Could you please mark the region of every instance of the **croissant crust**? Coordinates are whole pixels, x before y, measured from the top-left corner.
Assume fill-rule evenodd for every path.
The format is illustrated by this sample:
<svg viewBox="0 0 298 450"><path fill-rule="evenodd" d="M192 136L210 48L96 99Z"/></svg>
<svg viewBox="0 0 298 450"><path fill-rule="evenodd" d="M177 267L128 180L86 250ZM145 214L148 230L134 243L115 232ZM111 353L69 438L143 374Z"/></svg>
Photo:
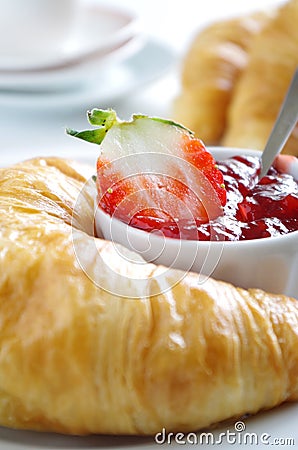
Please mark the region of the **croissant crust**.
<svg viewBox="0 0 298 450"><path fill-rule="evenodd" d="M93 185L85 185L86 175L79 165L61 159L49 158L31 160L0 171L0 424L8 427L78 434L98 433L125 434L154 434L164 427L169 431L193 431L228 418L273 407L284 401L298 399L298 309L296 300L280 295L273 295L253 289L247 291L213 279L201 282L198 274L189 273L177 283L172 282L179 273L170 269L165 272L160 293L153 289L159 279L154 276L164 268L148 264L139 266L121 258L113 244L93 236ZM107 262L111 262L121 276L121 287L126 297L112 293L118 278L108 280L112 289L103 289L89 274L98 274L105 280ZM141 293L135 297L137 278L141 275L145 281ZM85 249L83 254L78 253L78 249Z"/></svg>

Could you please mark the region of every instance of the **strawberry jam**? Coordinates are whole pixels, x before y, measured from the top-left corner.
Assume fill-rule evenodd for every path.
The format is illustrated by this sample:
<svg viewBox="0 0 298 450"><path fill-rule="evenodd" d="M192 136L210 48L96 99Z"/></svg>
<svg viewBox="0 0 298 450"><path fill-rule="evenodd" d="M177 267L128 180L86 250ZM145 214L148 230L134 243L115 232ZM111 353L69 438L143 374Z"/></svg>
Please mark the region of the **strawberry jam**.
<svg viewBox="0 0 298 450"><path fill-rule="evenodd" d="M227 240L232 241L247 240L278 236L298 230L298 184L291 175L280 173L272 167L266 176L253 187L252 182L260 171L259 158L252 156L237 156L217 163L223 175L227 194L227 201L223 209L223 215L206 223L201 223L195 219L190 222L183 222L178 219L172 220L165 220L157 219L141 212L135 214L129 225L151 232L157 232L172 238L204 240Z"/></svg>

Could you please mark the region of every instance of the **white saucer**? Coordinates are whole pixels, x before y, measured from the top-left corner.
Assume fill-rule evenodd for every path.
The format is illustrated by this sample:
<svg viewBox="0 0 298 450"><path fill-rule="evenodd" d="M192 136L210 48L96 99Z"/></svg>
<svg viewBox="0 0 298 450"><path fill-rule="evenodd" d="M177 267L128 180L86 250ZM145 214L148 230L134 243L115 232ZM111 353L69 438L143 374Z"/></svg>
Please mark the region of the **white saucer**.
<svg viewBox="0 0 298 450"><path fill-rule="evenodd" d="M23 91L6 90L0 88L0 107L24 108L28 110L44 109L42 110L76 108L89 108L110 106L112 102L123 97L133 91L163 75L174 63L176 59L172 49L156 41L150 40L143 45L141 49L130 57L125 59L119 64L111 64L106 67L102 67L97 73L97 77L84 84L73 89L52 91L53 92Z"/></svg>
<svg viewBox="0 0 298 450"><path fill-rule="evenodd" d="M4 80L8 83L11 77L22 77L31 76L36 73L40 75L45 72L59 70L63 70L94 58L102 58L121 47L138 34L140 30L139 21L133 12L129 11L102 5L95 0L80 0L77 13L77 18L70 38L58 49L53 53L43 55L25 59L12 57L0 58L0 82L3 87Z"/></svg>
<svg viewBox="0 0 298 450"><path fill-rule="evenodd" d="M8 95L12 91L21 93L26 92L30 95L34 93L51 93L59 91L66 91L71 89L80 88L82 84L86 83L90 80L95 79L102 70L112 63L118 63L138 51L143 44L143 40L142 36L135 36L128 39L116 48L111 49L105 54L102 53L78 60L76 64L67 64L51 68L38 70L9 72L0 70L0 93L7 91Z"/></svg>

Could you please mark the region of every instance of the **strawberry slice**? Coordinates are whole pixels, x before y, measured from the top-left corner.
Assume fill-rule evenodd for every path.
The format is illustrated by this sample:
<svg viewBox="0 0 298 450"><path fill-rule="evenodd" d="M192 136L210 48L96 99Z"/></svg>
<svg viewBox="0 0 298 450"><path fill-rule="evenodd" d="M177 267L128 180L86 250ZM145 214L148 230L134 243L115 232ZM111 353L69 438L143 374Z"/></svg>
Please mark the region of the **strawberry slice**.
<svg viewBox="0 0 298 450"><path fill-rule="evenodd" d="M97 176L98 204L105 211L121 220L148 231L157 230L163 231L174 226L179 228L179 224L187 225L188 229L192 226L207 222L222 214L222 208L226 202L226 193L223 181L223 174L217 167L214 159L200 140L196 139L190 131L182 126L171 121L139 115L134 115L129 123L118 120L114 111L96 110L89 112L89 122L100 127L96 129L79 132L68 130L71 135L100 144L101 152L97 162ZM177 237L183 237L179 232Z"/></svg>

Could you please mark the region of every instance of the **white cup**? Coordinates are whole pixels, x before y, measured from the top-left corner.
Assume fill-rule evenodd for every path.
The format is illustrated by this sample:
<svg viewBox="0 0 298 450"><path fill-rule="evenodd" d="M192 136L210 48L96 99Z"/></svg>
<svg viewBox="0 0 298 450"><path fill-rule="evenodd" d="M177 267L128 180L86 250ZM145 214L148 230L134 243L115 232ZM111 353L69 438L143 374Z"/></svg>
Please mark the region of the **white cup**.
<svg viewBox="0 0 298 450"><path fill-rule="evenodd" d="M75 21L78 2L78 0L0 0L0 68L18 68L41 64L54 59L55 55L60 52L67 42L71 35Z"/></svg>

